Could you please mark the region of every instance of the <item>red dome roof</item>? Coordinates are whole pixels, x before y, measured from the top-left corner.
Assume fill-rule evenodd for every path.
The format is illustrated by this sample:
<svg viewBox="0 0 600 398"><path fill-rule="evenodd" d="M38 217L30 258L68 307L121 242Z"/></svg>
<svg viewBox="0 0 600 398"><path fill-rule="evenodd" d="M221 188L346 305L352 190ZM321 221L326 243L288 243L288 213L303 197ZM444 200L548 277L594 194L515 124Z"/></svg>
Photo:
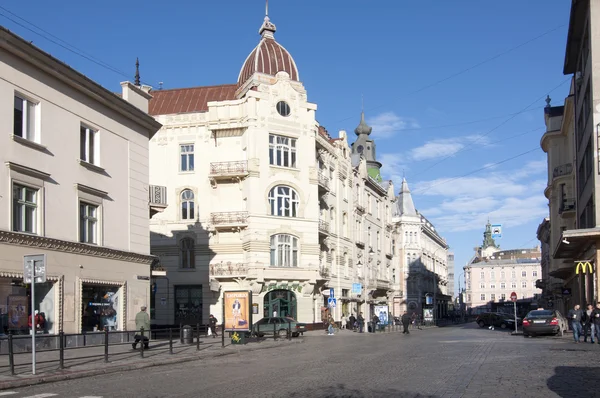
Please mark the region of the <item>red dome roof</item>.
<svg viewBox="0 0 600 398"><path fill-rule="evenodd" d="M238 86L242 85L255 73L262 73L274 76L279 72L283 71L288 73L291 80L299 81L299 75L297 67L291 55L285 48L275 41L273 33L276 29L275 25L265 16L265 20L259 32L263 37L255 49L250 53L241 69L238 79Z"/></svg>

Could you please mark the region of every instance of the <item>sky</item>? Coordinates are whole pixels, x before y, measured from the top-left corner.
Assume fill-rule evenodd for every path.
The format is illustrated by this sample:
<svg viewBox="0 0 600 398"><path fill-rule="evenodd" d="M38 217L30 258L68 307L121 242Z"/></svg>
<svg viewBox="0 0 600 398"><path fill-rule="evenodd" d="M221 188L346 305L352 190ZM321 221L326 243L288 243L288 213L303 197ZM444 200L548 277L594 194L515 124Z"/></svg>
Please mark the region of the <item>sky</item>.
<svg viewBox="0 0 600 398"><path fill-rule="evenodd" d="M433 223L455 254L456 280L482 240L486 221L503 225L503 236L498 242L504 250L537 246L536 228L549 211L543 191L547 183L546 157L539 144L545 128L543 112L546 94L552 98L552 105L562 105L569 89L569 77L562 74L571 1L557 0L453 1L359 0L270 0L269 9L270 20L277 25L276 40L293 55L310 101L318 105L317 120L335 137L341 129L352 133L358 124L363 101L367 123L371 124L384 179L392 179L398 192L403 175L407 179L417 209ZM244 60L260 39L258 32L265 13L265 0L178 1L172 3L156 0L87 2L64 0L59 2L4 0L0 3L0 23L112 91L120 91L119 81L133 80L136 56L140 60L141 81L156 88L174 88L235 83Z"/></svg>

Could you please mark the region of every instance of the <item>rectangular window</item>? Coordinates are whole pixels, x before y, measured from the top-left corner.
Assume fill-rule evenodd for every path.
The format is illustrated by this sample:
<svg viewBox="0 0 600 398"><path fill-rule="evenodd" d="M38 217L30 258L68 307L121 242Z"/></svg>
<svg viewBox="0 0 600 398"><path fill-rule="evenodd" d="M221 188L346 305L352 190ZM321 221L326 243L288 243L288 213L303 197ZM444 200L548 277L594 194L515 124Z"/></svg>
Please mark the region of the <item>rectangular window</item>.
<svg viewBox="0 0 600 398"><path fill-rule="evenodd" d="M480 277L483 281L485 278L485 272L483 271L481 271L480 276Z"/></svg>
<svg viewBox="0 0 600 398"><path fill-rule="evenodd" d="M526 271L522 271L522 277L526 277L527 276L527 272Z"/></svg>
<svg viewBox="0 0 600 398"><path fill-rule="evenodd" d="M513 270L511 273L511 276L513 279L516 278L516 271Z"/></svg>
<svg viewBox="0 0 600 398"><path fill-rule="evenodd" d="M203 298L202 285L176 285L174 288L174 317L175 324L197 324L203 322L202 313L203 315Z"/></svg>
<svg viewBox="0 0 600 398"><path fill-rule="evenodd" d="M502 293L501 296L501 300L505 300L506 298L506 294Z"/></svg>
<svg viewBox="0 0 600 398"><path fill-rule="evenodd" d="M506 284L505 283L501 283L500 287L501 289L505 289L506 288Z"/></svg>
<svg viewBox="0 0 600 398"><path fill-rule="evenodd" d="M491 301L495 301L495 294L491 294L491 298L490 296Z"/></svg>
<svg viewBox="0 0 600 398"><path fill-rule="evenodd" d="M517 287L517 286L516 282L512 282L511 284L511 288L513 288L513 289Z"/></svg>
<svg viewBox="0 0 600 398"><path fill-rule="evenodd" d="M522 281L522 288L527 288L527 282L526 281Z"/></svg>
<svg viewBox="0 0 600 398"><path fill-rule="evenodd" d="M97 165L98 163L98 132L83 125L80 128L80 159L88 163Z"/></svg>
<svg viewBox="0 0 600 398"><path fill-rule="evenodd" d="M12 210L13 222L13 231L34 234L38 234L38 208L39 194L38 189L15 184L13 186L13 206Z"/></svg>
<svg viewBox="0 0 600 398"><path fill-rule="evenodd" d="M485 283L481 283L480 286L481 289L485 289Z"/></svg>
<svg viewBox="0 0 600 398"><path fill-rule="evenodd" d="M495 278L495 271L491 271L490 274L491 279L494 280Z"/></svg>
<svg viewBox="0 0 600 398"><path fill-rule="evenodd" d="M180 145L180 172L189 172L194 171L194 144L186 144L184 145Z"/></svg>
<svg viewBox="0 0 600 398"><path fill-rule="evenodd" d="M483 301L485 301L485 294L481 294L480 296L480 300Z"/></svg>
<svg viewBox="0 0 600 398"><path fill-rule="evenodd" d="M97 235L98 227L98 206L90 204L84 202L80 202L79 216L80 232L79 241L83 243L98 244L98 239Z"/></svg>
<svg viewBox="0 0 600 398"><path fill-rule="evenodd" d="M37 126L36 122L37 116L37 104L21 97L14 95L14 111L13 134L20 137L31 141L38 142L39 138L37 132Z"/></svg>
<svg viewBox="0 0 600 398"><path fill-rule="evenodd" d="M269 135L269 161L271 165L295 168L296 166L296 139L292 138L275 135Z"/></svg>
<svg viewBox="0 0 600 398"><path fill-rule="evenodd" d="M533 271L532 274L533 277L537 277L538 276L538 272L537 271Z"/></svg>
<svg viewBox="0 0 600 398"><path fill-rule="evenodd" d="M496 288L495 284L490 284L490 289L495 289Z"/></svg>
<svg viewBox="0 0 600 398"><path fill-rule="evenodd" d="M500 276L501 279L505 279L505 272L503 271L501 271Z"/></svg>

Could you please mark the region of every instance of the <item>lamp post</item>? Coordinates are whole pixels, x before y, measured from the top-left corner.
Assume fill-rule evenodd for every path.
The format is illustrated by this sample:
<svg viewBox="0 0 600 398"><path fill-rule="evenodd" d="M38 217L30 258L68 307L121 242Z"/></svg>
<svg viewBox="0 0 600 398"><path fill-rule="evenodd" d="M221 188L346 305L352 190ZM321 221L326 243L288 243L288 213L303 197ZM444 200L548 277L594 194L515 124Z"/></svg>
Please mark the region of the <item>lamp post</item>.
<svg viewBox="0 0 600 398"><path fill-rule="evenodd" d="M436 261L435 254L440 250L447 250L450 248L446 247L445 247L441 246L443 247L438 247L433 253L431 256L432 258L432 271L433 293L433 314L432 312L433 320L433 324L436 325L437 313L436 315L437 309L437 305L436 301L437 297L437 279L435 269L435 265Z"/></svg>
<svg viewBox="0 0 600 398"><path fill-rule="evenodd" d="M361 295L364 299L365 307L369 311L365 311L365 317L363 317L367 323L367 332L368 330L368 323L371 318L370 308L369 308L367 300L367 287L365 283L361 283ZM365 261L365 265L371 261L373 256L375 253L371 246L368 253L369 259ZM366 266L363 275L363 281L369 282L367 281L371 280L366 276ZM357 267L361 268L363 264L360 259L356 262ZM357 317L360 312L359 312L357 307Z"/></svg>

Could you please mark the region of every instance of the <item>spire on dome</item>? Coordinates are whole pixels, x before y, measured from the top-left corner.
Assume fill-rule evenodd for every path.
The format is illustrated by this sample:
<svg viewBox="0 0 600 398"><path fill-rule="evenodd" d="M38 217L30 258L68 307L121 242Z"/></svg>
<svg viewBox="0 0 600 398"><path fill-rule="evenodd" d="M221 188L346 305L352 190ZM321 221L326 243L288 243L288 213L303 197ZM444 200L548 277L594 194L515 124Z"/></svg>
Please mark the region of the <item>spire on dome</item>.
<svg viewBox="0 0 600 398"><path fill-rule="evenodd" d="M276 31L276 26L270 20L268 14L268 0L266 0L266 8L265 17L262 25L259 31L259 35L260 34L264 37L269 37L273 38Z"/></svg>
<svg viewBox="0 0 600 398"><path fill-rule="evenodd" d="M362 111L361 114L361 120L359 124L355 130L355 134L359 136L363 134L370 135L372 131L372 127L368 126L365 121L364 115L364 111Z"/></svg>
<svg viewBox="0 0 600 398"><path fill-rule="evenodd" d="M400 216L417 216L417 212L415 208L411 193L408 187L407 180L403 178L400 192L397 198L397 214Z"/></svg>
<svg viewBox="0 0 600 398"><path fill-rule="evenodd" d="M140 86L140 82L139 65L139 58L136 57L136 72L135 76L134 85L139 86Z"/></svg>

